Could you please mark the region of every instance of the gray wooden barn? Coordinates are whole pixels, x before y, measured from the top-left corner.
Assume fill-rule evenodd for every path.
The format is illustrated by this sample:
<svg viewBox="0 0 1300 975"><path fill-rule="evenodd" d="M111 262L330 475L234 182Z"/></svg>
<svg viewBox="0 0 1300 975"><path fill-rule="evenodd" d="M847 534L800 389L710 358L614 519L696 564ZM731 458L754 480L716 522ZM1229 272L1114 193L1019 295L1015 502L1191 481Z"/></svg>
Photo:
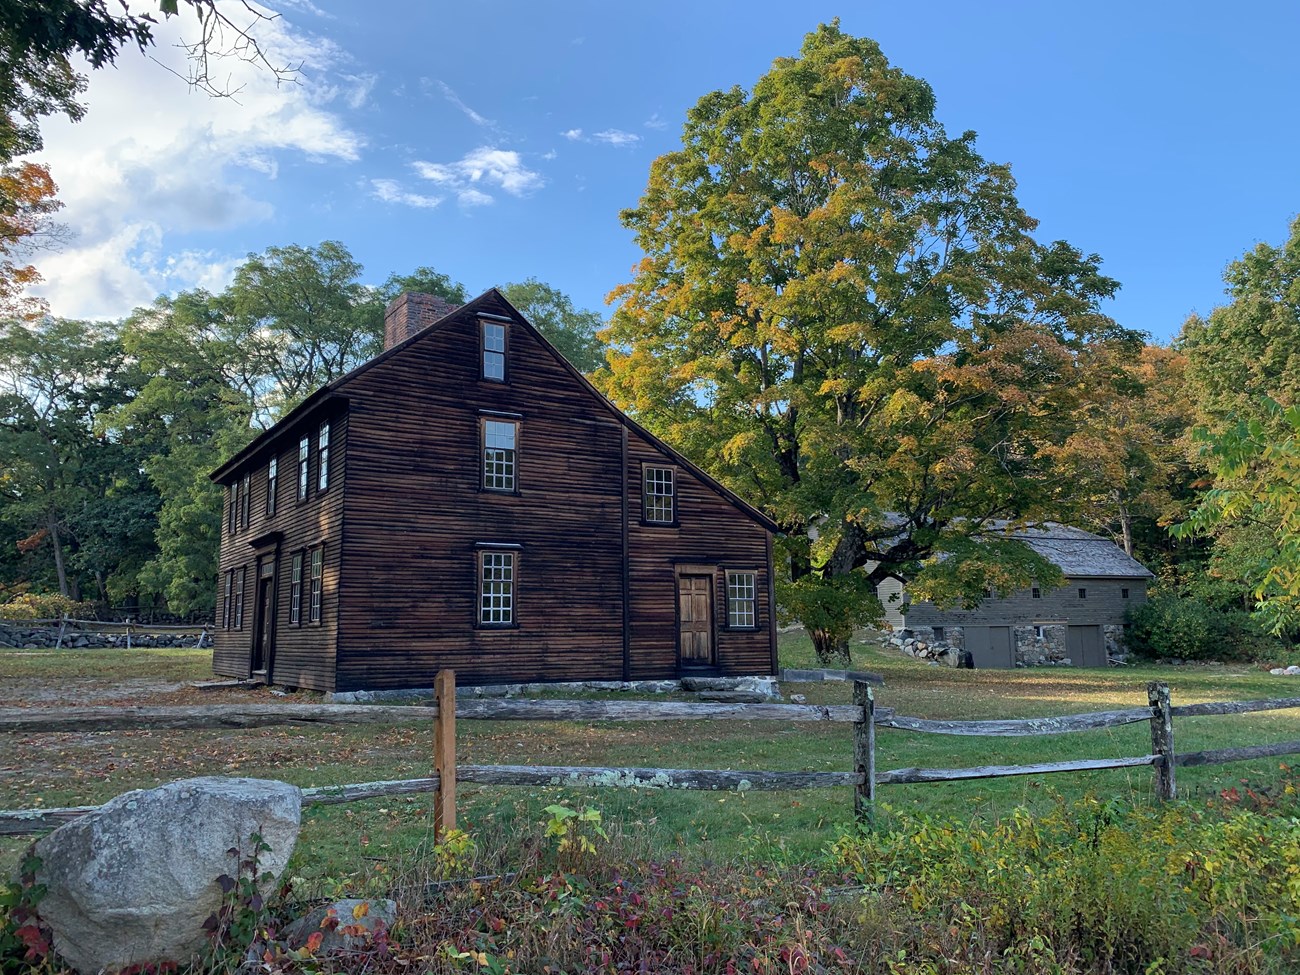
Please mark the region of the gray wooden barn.
<svg viewBox="0 0 1300 975"><path fill-rule="evenodd" d="M1067 662L1082 667L1107 667L1109 656L1123 650L1127 609L1144 601L1152 573L1107 538L1064 525L1050 524L1011 533L1059 567L1066 578L1065 585L1055 589L1028 588L1006 597L988 596L974 609L942 609L926 601L909 601L904 580L888 579L876 589L886 610L886 622L895 630L930 645L944 645L970 651L977 669Z"/></svg>

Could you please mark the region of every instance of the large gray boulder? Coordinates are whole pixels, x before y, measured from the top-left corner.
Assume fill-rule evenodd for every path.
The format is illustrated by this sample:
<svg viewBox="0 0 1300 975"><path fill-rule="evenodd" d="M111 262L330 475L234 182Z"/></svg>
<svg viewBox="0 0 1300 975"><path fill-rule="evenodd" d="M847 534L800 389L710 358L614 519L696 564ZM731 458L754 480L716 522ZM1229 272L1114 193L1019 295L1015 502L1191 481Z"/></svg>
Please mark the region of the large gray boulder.
<svg viewBox="0 0 1300 975"><path fill-rule="evenodd" d="M300 824L301 790L285 783L262 779L203 777L174 782L156 789L128 792L40 839L34 849L41 862L36 881L48 887L37 912L52 930L55 949L82 974L155 961L185 961L202 948L207 937L203 923L221 907L222 897L219 876L239 877L239 861L253 855L253 833L270 849L258 854L256 873L279 877L294 847Z"/></svg>

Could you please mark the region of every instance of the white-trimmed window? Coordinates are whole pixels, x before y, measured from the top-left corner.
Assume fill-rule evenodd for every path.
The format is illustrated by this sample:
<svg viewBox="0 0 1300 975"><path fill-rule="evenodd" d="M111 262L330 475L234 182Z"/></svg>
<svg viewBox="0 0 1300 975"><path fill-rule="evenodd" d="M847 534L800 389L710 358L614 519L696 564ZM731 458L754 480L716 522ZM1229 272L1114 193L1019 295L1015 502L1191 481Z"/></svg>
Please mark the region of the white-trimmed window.
<svg viewBox="0 0 1300 975"><path fill-rule="evenodd" d="M271 457L268 463L267 474L266 517L273 517L276 511L278 480L278 457Z"/></svg>
<svg viewBox="0 0 1300 975"><path fill-rule="evenodd" d="M671 524L676 521L675 500L675 473L673 468L667 467L645 466L643 470L643 517L646 522L657 524Z"/></svg>
<svg viewBox="0 0 1300 975"><path fill-rule="evenodd" d="M228 525L228 531L232 536L236 532L238 525L238 519L240 504L240 481L237 480L232 482L229 489L230 503Z"/></svg>
<svg viewBox="0 0 1300 975"><path fill-rule="evenodd" d="M481 323L482 337L482 378L505 382L506 341L506 325L485 321Z"/></svg>
<svg viewBox="0 0 1300 975"><path fill-rule="evenodd" d="M222 618L223 622L223 628L229 630L231 626L233 583L234 574L233 570L227 570L225 577L225 589Z"/></svg>
<svg viewBox="0 0 1300 975"><path fill-rule="evenodd" d="M330 425L328 421L320 424L318 436L318 491L323 492L328 489L329 479L329 459Z"/></svg>
<svg viewBox="0 0 1300 975"><path fill-rule="evenodd" d="M515 552L481 551L479 555L479 624L485 626L510 626L514 624Z"/></svg>
<svg viewBox="0 0 1300 975"><path fill-rule="evenodd" d="M245 528L249 527L251 502L251 473L247 473L243 478L241 490L241 506L240 519L241 527Z"/></svg>
<svg viewBox="0 0 1300 975"><path fill-rule="evenodd" d="M302 501L307 498L309 485L309 463L310 437L305 435L300 438L298 457L297 480L297 500Z"/></svg>
<svg viewBox="0 0 1300 975"><path fill-rule="evenodd" d="M290 623L294 625L300 625L301 621L303 561L303 552L295 552L292 557L291 569L290 618Z"/></svg>
<svg viewBox="0 0 1300 975"><path fill-rule="evenodd" d="M757 596L756 573L752 571L728 571L727 576L727 596L728 628L751 629L757 627Z"/></svg>
<svg viewBox="0 0 1300 975"><path fill-rule="evenodd" d="M518 422L494 420L482 420L483 458L482 486L487 490L512 492L516 490L517 480L516 475Z"/></svg>
<svg viewBox="0 0 1300 975"><path fill-rule="evenodd" d="M322 616L323 564L323 546L311 550L311 560L310 569L311 573L310 588L309 621L313 623L320 623Z"/></svg>
<svg viewBox="0 0 1300 975"><path fill-rule="evenodd" d="M246 581L246 567L242 567L235 573L236 579L236 588L234 606L234 627L237 631L242 628L244 605L244 593Z"/></svg>

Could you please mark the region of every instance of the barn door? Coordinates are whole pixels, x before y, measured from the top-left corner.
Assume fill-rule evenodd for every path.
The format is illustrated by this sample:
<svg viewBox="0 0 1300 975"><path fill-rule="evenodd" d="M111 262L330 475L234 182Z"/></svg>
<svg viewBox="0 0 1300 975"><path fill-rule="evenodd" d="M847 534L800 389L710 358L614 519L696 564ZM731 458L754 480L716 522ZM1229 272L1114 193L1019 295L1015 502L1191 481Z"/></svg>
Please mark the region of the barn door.
<svg viewBox="0 0 1300 975"><path fill-rule="evenodd" d="M714 665L712 596L713 580L711 576L693 575L681 575L679 579L679 644L680 662L683 667L705 667Z"/></svg>
<svg viewBox="0 0 1300 975"><path fill-rule="evenodd" d="M975 669L1008 669L1014 667L1014 649L1011 628L1007 626L966 626L964 630L964 647L970 652Z"/></svg>
<svg viewBox="0 0 1300 975"><path fill-rule="evenodd" d="M1094 668L1107 667L1109 662L1101 629L1099 625L1069 625L1067 629L1067 651L1075 666Z"/></svg>

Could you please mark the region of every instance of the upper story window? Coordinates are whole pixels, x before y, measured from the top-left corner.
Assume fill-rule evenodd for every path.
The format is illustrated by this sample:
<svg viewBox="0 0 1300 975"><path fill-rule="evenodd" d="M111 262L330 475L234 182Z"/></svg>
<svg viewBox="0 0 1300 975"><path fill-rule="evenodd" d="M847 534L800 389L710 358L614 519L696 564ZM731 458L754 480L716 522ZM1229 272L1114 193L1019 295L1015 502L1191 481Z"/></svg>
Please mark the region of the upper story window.
<svg viewBox="0 0 1300 975"><path fill-rule="evenodd" d="M482 420L483 460L482 486L488 490L514 492L517 486L516 474L518 427L518 422L495 420Z"/></svg>
<svg viewBox="0 0 1300 975"><path fill-rule="evenodd" d="M311 551L311 567L309 615L310 622L319 623L322 617L323 569L323 547L319 547Z"/></svg>
<svg viewBox="0 0 1300 975"><path fill-rule="evenodd" d="M237 480L231 483L229 490L230 503L228 521L228 532L233 535L237 531L240 502L240 481Z"/></svg>
<svg viewBox="0 0 1300 975"><path fill-rule="evenodd" d="M297 486L297 499L301 501L307 498L309 483L308 471L310 442L310 436L304 435L300 440L298 453Z"/></svg>
<svg viewBox="0 0 1300 975"><path fill-rule="evenodd" d="M240 522L242 527L246 529L249 525L251 504L251 473L244 475L241 490L241 501Z"/></svg>
<svg viewBox="0 0 1300 975"><path fill-rule="evenodd" d="M267 476L266 517L273 517L276 511L278 480L278 457L273 457L268 461Z"/></svg>
<svg viewBox="0 0 1300 975"><path fill-rule="evenodd" d="M1121 599L1130 599L1130 592L1129 588L1121 588Z"/></svg>
<svg viewBox="0 0 1300 975"><path fill-rule="evenodd" d="M292 557L291 568L291 587L289 609L289 620L291 624L297 625L301 623L303 560L303 552L295 552Z"/></svg>
<svg viewBox="0 0 1300 975"><path fill-rule="evenodd" d="M330 425L328 421L320 424L318 438L318 491L324 492L328 487L329 479L329 459Z"/></svg>
<svg viewBox="0 0 1300 975"><path fill-rule="evenodd" d="M513 590L515 570L515 554L510 552L484 551L479 553L480 563L479 595L480 599L479 624L486 626L510 626L514 624L513 604Z"/></svg>
<svg viewBox="0 0 1300 975"><path fill-rule="evenodd" d="M751 571L727 573L727 596L728 628L755 628L757 624L756 599L756 573Z"/></svg>
<svg viewBox="0 0 1300 975"><path fill-rule="evenodd" d="M1081 599L1087 599L1087 588L1078 588L1078 597Z"/></svg>
<svg viewBox="0 0 1300 975"><path fill-rule="evenodd" d="M1041 591L1039 587L1035 587L1031 589L1031 597L1034 599L1041 599Z"/></svg>
<svg viewBox="0 0 1300 975"><path fill-rule="evenodd" d="M506 325L485 321L481 323L482 339L482 378L505 382L506 341Z"/></svg>
<svg viewBox="0 0 1300 975"><path fill-rule="evenodd" d="M660 524L671 524L676 521L675 500L675 480L673 468L648 466L643 469L643 517L646 522Z"/></svg>

